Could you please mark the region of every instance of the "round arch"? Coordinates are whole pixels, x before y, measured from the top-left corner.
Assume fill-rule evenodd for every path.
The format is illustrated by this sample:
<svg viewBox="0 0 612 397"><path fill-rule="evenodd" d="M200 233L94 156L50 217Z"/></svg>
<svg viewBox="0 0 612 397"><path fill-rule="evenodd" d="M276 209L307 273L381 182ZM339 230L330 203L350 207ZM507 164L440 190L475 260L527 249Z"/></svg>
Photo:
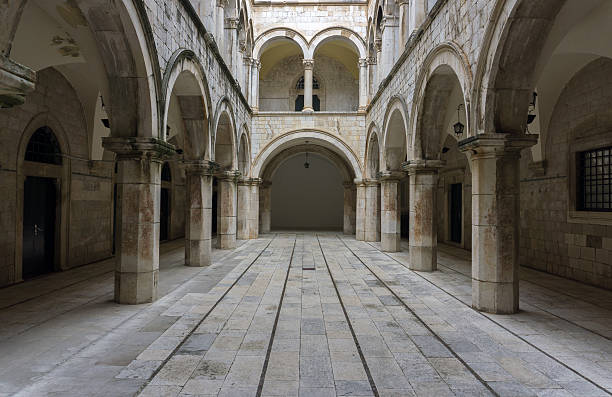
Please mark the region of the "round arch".
<svg viewBox="0 0 612 397"><path fill-rule="evenodd" d="M364 177L370 179L375 179L380 169L380 140L379 136L380 134L377 126L373 123L370 124L366 140L365 157L364 159L365 171Z"/></svg>
<svg viewBox="0 0 612 397"><path fill-rule="evenodd" d="M333 27L322 30L313 37L308 46L308 51L304 58L312 59L314 56L319 46L330 40L340 40L349 44L354 49L361 59L367 58L366 46L364 41L358 34L351 30L343 27Z"/></svg>
<svg viewBox="0 0 612 397"><path fill-rule="evenodd" d="M295 42L301 50L304 58L308 53L308 44L306 39L298 32L289 28L274 28L259 35L255 41L253 52L254 58L259 60L261 56L268 46L275 41L282 40L289 40Z"/></svg>
<svg viewBox="0 0 612 397"><path fill-rule="evenodd" d="M441 98L445 95L441 93L454 79L458 81L465 109L466 119L465 134L470 137L473 133L469 120L470 108L469 94L472 89L472 77L467 57L459 47L450 42L441 44L429 53L424 62L417 83L409 121L409 130L413 134L409 139L412 150L412 158L421 159L430 154L423 146L425 142L421 126L423 115L430 107L425 101L435 101L434 95Z"/></svg>
<svg viewBox="0 0 612 397"><path fill-rule="evenodd" d="M234 113L228 98L224 96L219 102L216 108L214 122L214 137L212 143L212 153L214 161L220 163L222 167L233 170L237 169L236 130L236 126ZM222 153L218 149L219 144L227 149Z"/></svg>
<svg viewBox="0 0 612 397"><path fill-rule="evenodd" d="M245 122L242 126L239 135L240 137L238 141L239 142L238 149L238 169L244 177L248 174L250 167L251 152L250 151L250 136L249 132L248 127Z"/></svg>
<svg viewBox="0 0 612 397"><path fill-rule="evenodd" d="M403 98L399 96L393 96L390 101L386 109L383 127L383 137L382 146L384 149L382 152L382 159L381 163L385 165L387 170L399 170L402 162L404 162L410 144L408 133L408 120L407 105Z"/></svg>
<svg viewBox="0 0 612 397"><path fill-rule="evenodd" d="M179 49L170 58L163 80L163 112L162 131L167 131L169 110L173 93L178 97L179 105L186 129L184 149L187 157L191 159L210 159L210 122L211 106L210 93L204 69L193 51L185 49Z"/></svg>
<svg viewBox="0 0 612 397"><path fill-rule="evenodd" d="M347 164L351 166L352 172L356 179L361 179L363 174L361 166L356 155L348 145L332 134L319 130L298 130L285 133L277 137L265 146L260 152L254 160L251 169L250 176L254 178L261 178L263 170L265 169L267 164L281 152L295 146L304 145L307 140L309 144L320 146L333 152Z"/></svg>

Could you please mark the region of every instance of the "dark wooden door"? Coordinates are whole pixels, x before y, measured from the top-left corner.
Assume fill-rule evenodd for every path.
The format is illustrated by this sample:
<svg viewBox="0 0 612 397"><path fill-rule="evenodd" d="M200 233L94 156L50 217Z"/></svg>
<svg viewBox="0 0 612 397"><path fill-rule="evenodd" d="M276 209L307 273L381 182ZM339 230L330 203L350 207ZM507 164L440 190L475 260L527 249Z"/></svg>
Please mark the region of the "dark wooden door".
<svg viewBox="0 0 612 397"><path fill-rule="evenodd" d="M55 244L56 198L56 184L53 178L27 177L24 186L23 240L23 278L29 278L54 271Z"/></svg>
<svg viewBox="0 0 612 397"><path fill-rule="evenodd" d="M161 188L161 197L160 204L161 202L160 215L160 240L163 241L168 240L169 236L169 230L170 204L169 189L165 188Z"/></svg>
<svg viewBox="0 0 612 397"><path fill-rule="evenodd" d="M450 216L450 239L452 242L461 243L462 235L462 184L452 184L450 187L450 200L449 204Z"/></svg>

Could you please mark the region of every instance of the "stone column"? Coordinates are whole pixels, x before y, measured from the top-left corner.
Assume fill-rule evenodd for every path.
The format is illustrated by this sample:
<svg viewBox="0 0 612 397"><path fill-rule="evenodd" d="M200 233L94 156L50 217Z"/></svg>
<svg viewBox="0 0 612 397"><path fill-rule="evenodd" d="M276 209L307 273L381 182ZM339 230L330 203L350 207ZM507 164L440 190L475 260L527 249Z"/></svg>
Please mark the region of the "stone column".
<svg viewBox="0 0 612 397"><path fill-rule="evenodd" d="M237 227L236 231L237 239L244 240L249 239L249 225L248 218L249 218L251 194L250 187L250 182L248 178L240 178L237 183Z"/></svg>
<svg viewBox="0 0 612 397"><path fill-rule="evenodd" d="M156 300L159 269L159 229L161 182L161 167L163 159L174 152L172 145L155 138L133 137L129 138L103 137L103 148L116 153L117 167L117 219L115 279L115 291L114 298L117 303L134 304L147 303Z"/></svg>
<svg viewBox="0 0 612 397"><path fill-rule="evenodd" d="M259 186L262 180L258 178L251 178L249 186L250 194L250 207L248 217L248 223L249 239L257 239L259 234Z"/></svg>
<svg viewBox="0 0 612 397"><path fill-rule="evenodd" d="M314 111L312 103L313 103L312 98L313 73L314 60L310 59L303 59L304 71L304 105L303 112L312 112Z"/></svg>
<svg viewBox="0 0 612 397"><path fill-rule="evenodd" d="M410 222L409 255L410 261L409 268L413 270L431 272L437 270L437 222L436 218L437 210L436 200L437 196L438 170L443 166L444 162L437 160L412 160L404 164L404 170L408 171L410 180L409 204Z"/></svg>
<svg viewBox="0 0 612 397"><path fill-rule="evenodd" d="M374 43L375 47L376 55L376 80L374 86L374 94L378 89L378 88L385 76L383 73L382 60L382 38L376 38Z"/></svg>
<svg viewBox="0 0 612 397"><path fill-rule="evenodd" d="M224 47L225 43L224 37L225 33L224 29L225 27L225 18L224 9L227 4L227 0L217 0L216 5L215 38L218 49L221 54L223 54Z"/></svg>
<svg viewBox="0 0 612 397"><path fill-rule="evenodd" d="M185 264L188 266L201 267L211 265L211 228L212 206L212 180L215 167L213 163L206 161L184 161L185 168L187 196L185 230Z"/></svg>
<svg viewBox="0 0 612 397"><path fill-rule="evenodd" d="M381 29L382 33L382 64L378 63L381 70L381 81L388 76L398 56L396 43L398 26L398 19L390 15L386 15L383 20Z"/></svg>
<svg viewBox="0 0 612 397"><path fill-rule="evenodd" d="M259 221L260 229L261 233L269 233L271 230L271 183L263 181L260 185L260 191L259 210L260 216Z"/></svg>
<svg viewBox="0 0 612 397"><path fill-rule="evenodd" d="M250 96L251 94L251 72L252 58L246 56L243 58L244 62L244 80L242 88L245 98L250 105L251 102Z"/></svg>
<svg viewBox="0 0 612 397"><path fill-rule="evenodd" d="M218 181L217 216L217 246L221 249L233 249L236 245L236 202L237 198L236 189L236 181L239 174L234 171L227 171L217 175Z"/></svg>
<svg viewBox="0 0 612 397"><path fill-rule="evenodd" d="M365 111L367 107L368 97L368 64L367 59L359 59L359 72L360 70L359 77L359 111Z"/></svg>
<svg viewBox="0 0 612 397"><path fill-rule="evenodd" d="M261 67L261 64L259 60L253 59L251 69L251 96L250 101L251 107L253 111L257 111L259 103L259 71Z"/></svg>
<svg viewBox="0 0 612 397"><path fill-rule="evenodd" d="M360 180L355 180L356 190L356 221L355 225L356 233L356 240L361 241L365 241L365 234L366 212L366 186L364 182Z"/></svg>
<svg viewBox="0 0 612 397"><path fill-rule="evenodd" d="M224 29L225 29L224 48L226 53L225 56L226 63L235 79L238 75L237 66L238 46L237 44L238 39L238 35L237 30L239 21L238 18L230 17L226 17Z"/></svg>
<svg viewBox="0 0 612 397"><path fill-rule="evenodd" d="M402 54L404 50L411 33L409 26L410 16L410 5L409 0L399 0L399 32L398 49L398 54Z"/></svg>
<svg viewBox="0 0 612 397"><path fill-rule="evenodd" d="M504 314L515 313L519 308L519 255L520 197L519 165L520 151L537 143L538 135L488 134L482 134L459 142L460 150L470 152L472 167L472 305L475 309L492 313Z"/></svg>
<svg viewBox="0 0 612 397"><path fill-rule="evenodd" d="M368 102L371 101L376 92L377 88L376 82L377 74L377 62L375 57L369 57L368 60Z"/></svg>
<svg viewBox="0 0 612 397"><path fill-rule="evenodd" d="M401 251L401 227L400 196L399 184L404 175L404 172L394 172L386 171L381 174L381 247L384 252L397 252Z"/></svg>
<svg viewBox="0 0 612 397"><path fill-rule="evenodd" d="M343 182L344 190L344 206L343 229L343 233L346 235L354 235L356 231L355 227L356 215L356 210L355 205L356 197L355 186L353 182Z"/></svg>
<svg viewBox="0 0 612 397"><path fill-rule="evenodd" d="M365 183L366 194L365 225L365 241L371 242L380 241L381 237L380 204L380 184L378 180L366 180Z"/></svg>
<svg viewBox="0 0 612 397"><path fill-rule="evenodd" d="M422 23L425 18L426 14L426 1L422 0L409 0L409 8L408 35L409 37L416 32Z"/></svg>

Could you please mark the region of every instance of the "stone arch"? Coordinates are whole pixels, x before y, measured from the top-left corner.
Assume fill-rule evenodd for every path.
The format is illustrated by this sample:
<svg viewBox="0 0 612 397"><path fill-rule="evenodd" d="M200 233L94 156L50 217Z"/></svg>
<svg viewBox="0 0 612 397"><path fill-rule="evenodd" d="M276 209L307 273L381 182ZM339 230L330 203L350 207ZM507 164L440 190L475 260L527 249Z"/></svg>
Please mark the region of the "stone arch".
<svg viewBox="0 0 612 397"><path fill-rule="evenodd" d="M351 30L343 27L330 27L315 34L315 35L310 42L308 48L308 52L304 58L312 59L318 47L329 40L340 40L349 43L359 56L359 58L366 58L367 54L365 42L358 34Z"/></svg>
<svg viewBox="0 0 612 397"><path fill-rule="evenodd" d="M545 0L534 2L527 0L498 0L494 8L489 25L486 30L484 43L478 59L475 83L472 97L475 105L474 124L480 133L524 133L527 125L526 114L528 113L529 97L533 91L537 79L536 67L541 57L535 55L541 53L556 18L567 0ZM527 56L524 49L530 49L532 56Z"/></svg>
<svg viewBox="0 0 612 397"><path fill-rule="evenodd" d="M214 123L215 128L214 133L213 148L213 155L214 161L220 165L221 169L228 170L237 170L236 131L235 116L228 97L223 97L218 104L215 114Z"/></svg>
<svg viewBox="0 0 612 397"><path fill-rule="evenodd" d="M376 179L380 170L380 144L379 131L376 125L373 123L369 127L366 141L365 156L364 161L365 173L364 177L370 179Z"/></svg>
<svg viewBox="0 0 612 397"><path fill-rule="evenodd" d="M249 132L248 127L245 122L241 128L239 143L238 148L238 169L242 174L243 176L247 176L250 169L250 161L251 157L250 146L250 136Z"/></svg>
<svg viewBox="0 0 612 397"><path fill-rule="evenodd" d="M275 41L282 40L289 40L295 43L301 50L304 57L309 53L308 50L309 47L307 41L301 33L289 28L273 28L259 35L255 41L253 53L255 59L259 59L268 46Z"/></svg>
<svg viewBox="0 0 612 397"><path fill-rule="evenodd" d="M358 179L362 179L362 169L360 164L358 158L349 146L337 137L330 133L319 130L298 130L285 133L277 137L264 147L253 161L250 174L254 178L260 178L268 163L281 152L295 146L304 145L307 140L310 145L320 146L335 153L346 164L348 169L351 169L353 175Z"/></svg>
<svg viewBox="0 0 612 397"><path fill-rule="evenodd" d="M402 164L406 159L409 142L407 131L408 127L407 107L403 98L399 96L394 96L389 103L385 115L383 129L383 146L382 159L381 163L385 165L387 171L392 171L400 170Z"/></svg>
<svg viewBox="0 0 612 397"><path fill-rule="evenodd" d="M430 53L425 60L415 90L415 96L410 114L409 129L413 135L410 139L412 150L412 159L434 158L438 156L440 139L425 132L423 126L427 125L429 130L435 130L439 135L444 128L444 119L437 114L440 108L447 109L450 94L456 82L458 83L466 113L464 137L471 136L471 126L469 122L470 104L468 96L472 86L472 79L469 64L465 55L461 49L453 43L443 43Z"/></svg>
<svg viewBox="0 0 612 397"><path fill-rule="evenodd" d="M162 131L167 131L169 110L173 93L177 97L185 130L185 134L183 144L178 146L185 151L185 157L190 160L210 158L210 124L211 106L210 93L204 69L193 51L185 49L180 49L173 54L168 63L163 81L163 91L164 95L163 106L163 116Z"/></svg>

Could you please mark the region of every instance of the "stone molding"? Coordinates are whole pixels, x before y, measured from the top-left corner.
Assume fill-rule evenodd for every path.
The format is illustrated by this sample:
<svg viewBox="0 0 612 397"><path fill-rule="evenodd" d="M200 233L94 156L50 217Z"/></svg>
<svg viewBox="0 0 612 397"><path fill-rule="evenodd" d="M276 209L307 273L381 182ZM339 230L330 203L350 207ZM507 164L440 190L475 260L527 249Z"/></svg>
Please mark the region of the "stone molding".
<svg viewBox="0 0 612 397"><path fill-rule="evenodd" d="M458 143L459 150L463 152L471 151L472 157L477 156L495 155L505 153L513 153L520 154L520 150L533 146L537 144L539 137L537 134L519 134L497 133L491 133L487 134L480 134L463 140Z"/></svg>
<svg viewBox="0 0 612 397"><path fill-rule="evenodd" d="M314 59L303 59L303 63L304 69L308 70L312 70L314 66Z"/></svg>
<svg viewBox="0 0 612 397"><path fill-rule="evenodd" d="M36 79L36 73L32 70L15 62L9 58L0 55L0 108L7 108L19 105L25 103L25 98L28 93L34 90Z"/></svg>
<svg viewBox="0 0 612 397"><path fill-rule="evenodd" d="M410 174L412 174L420 171L423 172L437 172L445 166L446 162L442 160L416 159L402 163L402 169Z"/></svg>
<svg viewBox="0 0 612 397"><path fill-rule="evenodd" d="M380 181L396 181L398 182L406 176L404 171L383 171L379 172L378 176Z"/></svg>
<svg viewBox="0 0 612 397"><path fill-rule="evenodd" d="M211 176L215 174L219 167L217 163L211 161L205 160L184 160L182 163L183 166L187 175Z"/></svg>
<svg viewBox="0 0 612 397"><path fill-rule="evenodd" d="M228 170L224 171L216 172L215 177L216 177L221 180L226 180L230 181L237 182L241 176L242 175L240 171L235 170L231 170L227 171Z"/></svg>
<svg viewBox="0 0 612 397"><path fill-rule="evenodd" d="M116 154L119 159L139 159L144 157L148 157L154 160L161 161L170 157L176 153L173 145L160 139L151 137L103 137L102 144L104 148Z"/></svg>

